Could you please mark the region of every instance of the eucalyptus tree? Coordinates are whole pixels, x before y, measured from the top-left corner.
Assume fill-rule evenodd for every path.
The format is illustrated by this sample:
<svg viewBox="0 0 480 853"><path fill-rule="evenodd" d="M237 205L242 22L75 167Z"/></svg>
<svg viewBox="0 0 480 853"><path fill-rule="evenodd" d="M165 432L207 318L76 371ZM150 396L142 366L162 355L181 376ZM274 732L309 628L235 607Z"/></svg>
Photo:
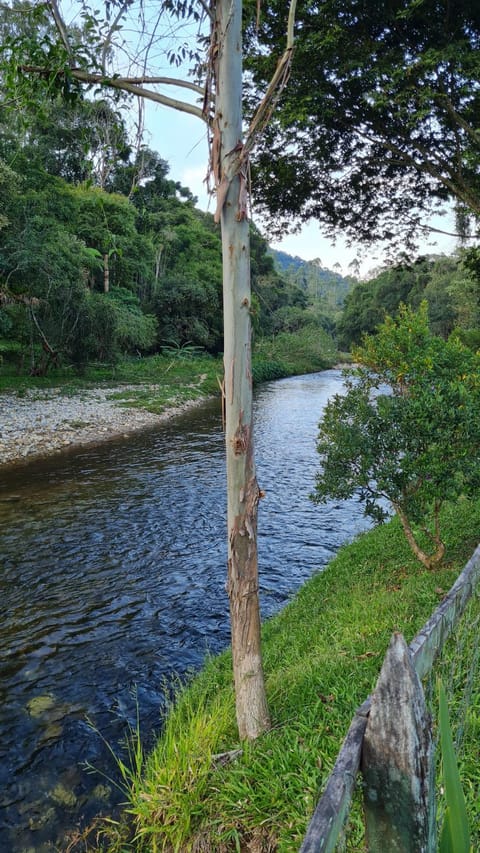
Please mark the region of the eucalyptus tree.
<svg viewBox="0 0 480 853"><path fill-rule="evenodd" d="M251 309L248 206L249 155L257 137L267 123L279 93L288 77L293 44L293 0L288 23L286 48L259 103L244 139L242 118L242 0L177 0L166 0L158 5L106 2L104 19L82 2L65 7L80 14L81 28L69 29L58 0L22 4L23 14L30 14L37 28L38 38L6 42L3 73L13 97L20 97L26 76L37 85L72 96L84 86L111 89L156 102L196 116L207 125L210 148L210 173L215 184L217 204L216 219L221 223L223 264L224 338L224 383L228 508L228 584L237 717L240 737L253 739L270 726L261 656L256 527L260 491L256 479L253 445L250 313ZM184 56L195 64L195 79L180 79L147 72L150 57L158 48L162 24L173 17L184 23L188 17L199 29L205 50L202 63L199 52L183 47L172 56L174 65ZM141 38L135 47L130 36L123 36L122 24L139 25ZM184 102L164 93L172 84L186 93ZM43 36L54 22L56 38ZM149 16L151 27L144 26Z"/></svg>
<svg viewBox="0 0 480 853"><path fill-rule="evenodd" d="M454 200L476 229L480 208L480 5L477 0L395 0L389 3L384 0L324 0L320 3L299 0L294 64L288 87L264 137L264 142L255 163L256 200L260 209L267 211L280 226L293 218L317 218L332 235L341 226L355 241L371 242L384 239L392 243L418 239L428 214ZM271 47L276 44L287 16L283 2L274 0L263 7L259 27L248 30L247 57L255 88L265 83L272 69Z"/></svg>

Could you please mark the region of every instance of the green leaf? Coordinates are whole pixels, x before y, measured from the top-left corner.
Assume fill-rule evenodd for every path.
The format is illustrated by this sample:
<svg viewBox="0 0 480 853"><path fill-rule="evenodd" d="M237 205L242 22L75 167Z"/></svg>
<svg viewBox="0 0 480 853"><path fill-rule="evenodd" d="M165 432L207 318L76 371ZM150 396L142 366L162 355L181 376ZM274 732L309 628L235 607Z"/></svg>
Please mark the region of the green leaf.
<svg viewBox="0 0 480 853"><path fill-rule="evenodd" d="M439 683L439 721L441 749L443 764L443 777L447 807L439 845L439 853L470 853L470 835L465 801L460 779L451 730L445 692L442 684Z"/></svg>

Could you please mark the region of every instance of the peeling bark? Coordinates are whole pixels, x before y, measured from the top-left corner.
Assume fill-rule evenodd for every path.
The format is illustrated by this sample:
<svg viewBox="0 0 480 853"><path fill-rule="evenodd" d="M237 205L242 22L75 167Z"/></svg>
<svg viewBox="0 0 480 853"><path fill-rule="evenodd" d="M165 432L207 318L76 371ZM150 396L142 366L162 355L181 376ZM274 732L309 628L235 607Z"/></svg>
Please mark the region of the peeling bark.
<svg viewBox="0 0 480 853"><path fill-rule="evenodd" d="M226 461L227 465L228 580L227 587L230 603L231 635L238 729L241 739L254 739L270 727L261 654L257 550L257 510L260 493L255 474L252 413L253 403L251 369L251 334L249 306L251 302L250 273L249 224L245 217L237 214L244 204L237 160L242 131L242 86L241 3L229 0L220 0L216 5L215 29L217 34L215 142L216 150L217 211L221 221L223 256L223 269Z"/></svg>
<svg viewBox="0 0 480 853"><path fill-rule="evenodd" d="M234 677L237 702L237 720L241 738L253 739L270 727L269 714L265 695L263 670L260 646L260 619L258 597L258 582L256 528L259 491L256 479L252 478L246 485L246 489L240 496L245 511L236 518L229 537L230 553L228 564L228 593L230 601L231 631Z"/></svg>
<svg viewBox="0 0 480 853"><path fill-rule="evenodd" d="M227 468L230 472L229 483L229 548L227 588L230 604L231 636L237 719L240 738L253 739L270 727L270 721L265 691L261 650L257 542L257 514L260 492L255 474L251 425L238 424L233 436L230 455L227 449ZM232 464L228 465L228 455Z"/></svg>

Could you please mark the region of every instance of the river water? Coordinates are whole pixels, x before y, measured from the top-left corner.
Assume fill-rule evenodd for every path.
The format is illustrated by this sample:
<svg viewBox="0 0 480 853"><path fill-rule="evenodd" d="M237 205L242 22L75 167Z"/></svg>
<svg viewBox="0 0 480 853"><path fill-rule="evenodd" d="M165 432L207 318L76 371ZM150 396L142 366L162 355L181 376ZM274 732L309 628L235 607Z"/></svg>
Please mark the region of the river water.
<svg viewBox="0 0 480 853"><path fill-rule="evenodd" d="M167 679L200 666L207 651L218 652L229 643L228 603L225 591L226 556L224 446L217 400L159 427L124 440L48 459L3 474L0 484L0 582L2 613L0 630L0 853L41 853L66 849L68 831L113 806L121 795L100 773L87 772L87 762L108 776L116 772L104 739L118 752L128 726L136 723L137 705L146 745L159 727ZM315 442L318 421L328 397L342 389L341 372L334 370L263 385L255 396L255 442L259 485L266 493L259 510L259 554L262 613L265 618L279 610L306 579L325 565L341 544L367 527L356 501L315 507L309 500L317 464Z"/></svg>

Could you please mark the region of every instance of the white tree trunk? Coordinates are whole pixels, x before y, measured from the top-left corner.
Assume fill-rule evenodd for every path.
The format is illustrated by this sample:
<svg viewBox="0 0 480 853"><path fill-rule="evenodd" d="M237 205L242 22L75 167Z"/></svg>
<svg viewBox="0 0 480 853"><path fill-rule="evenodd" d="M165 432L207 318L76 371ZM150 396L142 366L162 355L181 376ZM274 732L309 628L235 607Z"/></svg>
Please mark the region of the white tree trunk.
<svg viewBox="0 0 480 853"><path fill-rule="evenodd" d="M109 293L110 285L110 279L109 258L109 254L104 252L103 257L103 287L104 293Z"/></svg>
<svg viewBox="0 0 480 853"><path fill-rule="evenodd" d="M220 145L220 174L216 177L227 191L221 210L222 247L223 253L224 345L228 511L228 592L230 601L231 631L237 717L240 739L253 739L270 727L261 655L257 552L257 512L259 490L256 478L253 447L251 351L251 305L249 227L246 217L241 209L241 188L236 166L242 138L242 67L241 0L217 0L216 11L218 52L216 82L215 132Z"/></svg>

